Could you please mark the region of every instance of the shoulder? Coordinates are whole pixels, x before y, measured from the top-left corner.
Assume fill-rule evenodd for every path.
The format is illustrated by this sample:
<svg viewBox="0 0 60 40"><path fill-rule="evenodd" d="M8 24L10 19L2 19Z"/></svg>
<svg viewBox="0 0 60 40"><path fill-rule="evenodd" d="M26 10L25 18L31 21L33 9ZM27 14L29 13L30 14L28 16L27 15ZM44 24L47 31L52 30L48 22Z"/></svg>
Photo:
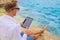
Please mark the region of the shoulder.
<svg viewBox="0 0 60 40"><path fill-rule="evenodd" d="M0 21L1 21L5 18L3 16L0 16Z"/></svg>

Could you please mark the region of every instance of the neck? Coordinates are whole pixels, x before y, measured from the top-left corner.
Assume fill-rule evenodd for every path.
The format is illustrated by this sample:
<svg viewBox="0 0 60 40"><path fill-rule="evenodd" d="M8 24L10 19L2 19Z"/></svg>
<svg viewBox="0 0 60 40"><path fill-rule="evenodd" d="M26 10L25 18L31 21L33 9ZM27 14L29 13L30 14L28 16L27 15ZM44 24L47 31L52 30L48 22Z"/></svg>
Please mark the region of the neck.
<svg viewBox="0 0 60 40"><path fill-rule="evenodd" d="M12 17L14 17L12 13L8 13L6 14Z"/></svg>

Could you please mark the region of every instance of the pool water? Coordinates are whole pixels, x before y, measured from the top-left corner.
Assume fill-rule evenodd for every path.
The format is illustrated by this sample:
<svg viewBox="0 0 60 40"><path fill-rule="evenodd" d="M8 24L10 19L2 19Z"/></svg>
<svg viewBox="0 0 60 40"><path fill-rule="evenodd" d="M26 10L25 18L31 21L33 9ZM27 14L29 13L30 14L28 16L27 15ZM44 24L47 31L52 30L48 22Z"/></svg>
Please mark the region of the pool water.
<svg viewBox="0 0 60 40"><path fill-rule="evenodd" d="M60 0L18 0L18 4L20 8L20 9L17 13L19 14L16 14L22 18L24 18L28 16L34 19L33 23L31 24L35 24L37 27L40 27L44 25L48 25L47 31L57 35L60 36Z"/></svg>

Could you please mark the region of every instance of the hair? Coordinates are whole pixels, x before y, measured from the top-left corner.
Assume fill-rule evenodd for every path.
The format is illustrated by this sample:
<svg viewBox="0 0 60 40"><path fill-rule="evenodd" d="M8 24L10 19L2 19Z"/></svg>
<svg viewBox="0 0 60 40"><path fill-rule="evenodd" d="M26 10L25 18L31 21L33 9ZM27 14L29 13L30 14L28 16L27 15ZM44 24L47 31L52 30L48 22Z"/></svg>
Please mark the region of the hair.
<svg viewBox="0 0 60 40"><path fill-rule="evenodd" d="M9 11L17 5L17 1L12 1L10 2L6 2L5 6L4 7L5 11L9 12Z"/></svg>

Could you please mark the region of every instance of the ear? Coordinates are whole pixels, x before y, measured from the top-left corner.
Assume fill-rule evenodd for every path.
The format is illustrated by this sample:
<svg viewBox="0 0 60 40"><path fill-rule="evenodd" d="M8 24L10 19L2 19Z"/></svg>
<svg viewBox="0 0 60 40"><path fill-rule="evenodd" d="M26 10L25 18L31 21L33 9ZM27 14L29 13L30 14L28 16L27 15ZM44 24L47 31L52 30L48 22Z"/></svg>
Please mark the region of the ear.
<svg viewBox="0 0 60 40"><path fill-rule="evenodd" d="M14 10L10 11L13 13L16 11Z"/></svg>

